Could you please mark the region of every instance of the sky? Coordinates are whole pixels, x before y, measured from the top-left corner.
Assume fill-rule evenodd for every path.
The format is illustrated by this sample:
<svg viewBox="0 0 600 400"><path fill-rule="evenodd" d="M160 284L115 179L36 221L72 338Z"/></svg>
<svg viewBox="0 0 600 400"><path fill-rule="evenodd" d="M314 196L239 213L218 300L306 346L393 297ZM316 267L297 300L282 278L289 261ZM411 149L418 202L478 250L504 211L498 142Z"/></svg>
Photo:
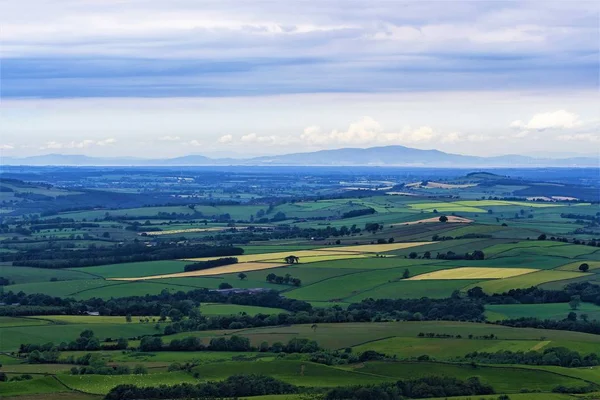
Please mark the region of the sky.
<svg viewBox="0 0 600 400"><path fill-rule="evenodd" d="M0 0L0 154L5 157L21 157L51 153L163 158L194 154L241 157L338 148L398 145L472 155L521 154L547 156L597 155L600 148L600 1L360 1L136 0Z"/></svg>

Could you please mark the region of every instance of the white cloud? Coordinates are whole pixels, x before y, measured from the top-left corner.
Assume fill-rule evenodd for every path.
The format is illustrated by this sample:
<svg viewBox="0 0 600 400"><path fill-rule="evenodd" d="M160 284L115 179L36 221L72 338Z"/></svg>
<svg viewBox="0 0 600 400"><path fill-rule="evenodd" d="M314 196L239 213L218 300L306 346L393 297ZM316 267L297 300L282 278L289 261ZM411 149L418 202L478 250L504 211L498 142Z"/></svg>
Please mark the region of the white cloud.
<svg viewBox="0 0 600 400"><path fill-rule="evenodd" d="M95 144L99 146L102 146L111 145L115 143L116 143L116 139L112 138L106 138L108 139L101 140L96 142Z"/></svg>
<svg viewBox="0 0 600 400"><path fill-rule="evenodd" d="M197 147L200 146L202 146L202 142L201 142L197 140L190 140L192 141L188 142L189 145Z"/></svg>
<svg viewBox="0 0 600 400"><path fill-rule="evenodd" d="M245 135L241 137L241 142L248 143L254 143L273 144L281 142L283 140L279 137L274 135L268 136L260 136L255 133L250 133L252 134Z"/></svg>
<svg viewBox="0 0 600 400"><path fill-rule="evenodd" d="M594 143L600 142L600 135L598 134L584 133L580 133L578 134L566 135L562 135L557 137L557 140L564 141L586 141Z"/></svg>
<svg viewBox="0 0 600 400"><path fill-rule="evenodd" d="M419 26L411 26L386 24L377 32L369 37L378 40L391 40L412 43L418 42L425 43L443 43L460 41L481 44L510 43L521 42L532 42L537 43L545 40L547 34L549 34L549 30L535 25L527 25L504 27L492 27L467 25L458 23L456 24L426 24Z"/></svg>
<svg viewBox="0 0 600 400"><path fill-rule="evenodd" d="M534 130L542 131L548 129L570 129L578 127L582 125L582 122L577 114L572 113L565 110L557 110L559 111L541 113L535 114L526 124L521 120L513 121L510 125L510 127L515 129Z"/></svg>
<svg viewBox="0 0 600 400"><path fill-rule="evenodd" d="M223 143L223 144L227 143L231 143L233 140L233 136L230 134L225 135L221 136L218 140L219 143Z"/></svg>
<svg viewBox="0 0 600 400"><path fill-rule="evenodd" d="M181 139L179 136L173 136L167 135L162 137L161 136L158 140L160 141L175 142L182 140Z"/></svg>
<svg viewBox="0 0 600 400"><path fill-rule="evenodd" d="M0 144L0 150L9 150L14 149L14 146L13 146L9 144Z"/></svg>
<svg viewBox="0 0 600 400"><path fill-rule="evenodd" d="M320 126L308 126L299 137L310 145L320 145L333 143L346 144L365 144L374 142L381 133L382 129L380 124L371 117L366 116L351 124L346 131L342 131L334 130L328 133L321 132Z"/></svg>
<svg viewBox="0 0 600 400"><path fill-rule="evenodd" d="M116 143L116 139L112 138L106 138L108 139L97 140L87 139L80 141L60 142L54 141L50 141L41 146L40 149L86 149L95 146L101 146L101 147L109 145Z"/></svg>
<svg viewBox="0 0 600 400"><path fill-rule="evenodd" d="M311 145L316 145L320 146L329 145L361 145L365 146L382 145L405 144L435 143L436 142L446 143L467 142L481 142L491 140L491 136L478 134L466 134L454 131L454 132L445 133L434 130L431 126L425 125L415 128L408 126L403 127L400 131L394 132L385 132L380 123L374 119L368 116L360 119L359 121L352 123L346 131L342 131L334 130L329 133L322 132L320 127L316 126L310 126L306 128L299 138Z"/></svg>

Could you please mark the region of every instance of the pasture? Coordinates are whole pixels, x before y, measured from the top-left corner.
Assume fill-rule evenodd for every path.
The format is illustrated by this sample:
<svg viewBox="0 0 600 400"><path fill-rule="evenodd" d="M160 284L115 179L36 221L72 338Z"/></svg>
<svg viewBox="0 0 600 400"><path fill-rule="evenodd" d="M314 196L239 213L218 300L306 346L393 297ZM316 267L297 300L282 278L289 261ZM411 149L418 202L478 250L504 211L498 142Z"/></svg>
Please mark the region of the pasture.
<svg viewBox="0 0 600 400"><path fill-rule="evenodd" d="M546 304L522 304L500 305L486 305L486 314L491 321L505 319L513 319L527 317L535 317L541 319L550 319L561 320L566 318L569 313L573 311L580 315L586 314L590 320L600 320L600 306L589 303L582 303L576 309L572 309L568 303L550 303Z"/></svg>
<svg viewBox="0 0 600 400"><path fill-rule="evenodd" d="M513 277L539 271L534 269L518 268L489 268L467 267L461 267L459 268L447 269L421 274L407 279L410 280L442 280L487 279L499 279Z"/></svg>
<svg viewBox="0 0 600 400"><path fill-rule="evenodd" d="M511 289L527 288L549 282L566 280L580 277L594 275L578 272L551 270L543 270L522 275L500 279L483 281L476 284L470 285L467 289L474 286L479 286L487 293L500 293L505 292Z"/></svg>

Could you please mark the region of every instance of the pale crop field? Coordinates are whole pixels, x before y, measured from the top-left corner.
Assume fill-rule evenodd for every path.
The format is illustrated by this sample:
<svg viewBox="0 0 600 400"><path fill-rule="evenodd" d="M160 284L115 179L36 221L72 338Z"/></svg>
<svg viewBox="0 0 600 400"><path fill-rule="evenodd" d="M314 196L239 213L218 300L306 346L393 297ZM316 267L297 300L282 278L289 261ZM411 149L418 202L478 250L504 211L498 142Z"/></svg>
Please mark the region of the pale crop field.
<svg viewBox="0 0 600 400"><path fill-rule="evenodd" d="M332 253L325 255L307 256L300 258L299 263L300 264L312 263L324 261L332 261L348 259L367 258L374 258L374 255L370 254L353 253L349 254L341 254ZM281 258L274 258L276 259L260 260L263 262L282 262Z"/></svg>
<svg viewBox="0 0 600 400"><path fill-rule="evenodd" d="M148 236L158 236L165 235L180 234L187 233L204 232L219 231L223 231L232 228L226 227L210 227L206 228L195 228L181 229L169 230L157 231L143 232Z"/></svg>
<svg viewBox="0 0 600 400"><path fill-rule="evenodd" d="M317 250L329 252L333 251L338 252L346 252L369 253L380 253L403 249L425 245L437 243L438 242L407 242L403 243L374 244L366 245L347 246L339 247L335 247L316 249Z"/></svg>
<svg viewBox="0 0 600 400"><path fill-rule="evenodd" d="M272 253L251 254L245 255L235 256L238 260L239 263L270 261L277 260L283 262L286 257L293 255L300 258L301 263L304 257L329 256L336 255L351 255L354 253L347 251L342 251L342 247L338 249L334 248L329 249L325 248L326 249L304 250L291 251ZM196 258L186 259L186 261L193 261L195 262L212 260L222 258L220 257L204 257L202 258ZM355 247L361 247L360 245ZM356 252L360 252L358 249Z"/></svg>
<svg viewBox="0 0 600 400"><path fill-rule="evenodd" d="M208 276L219 275L268 269L281 267L288 264L276 263L246 262L245 263L240 263L203 270L169 274L140 277L122 278L110 278L109 280L129 281L152 280L156 279L175 278L189 277Z"/></svg>
<svg viewBox="0 0 600 400"><path fill-rule="evenodd" d="M424 223L442 223L439 221L439 217L434 217L420 220L401 223L397 224L393 224L392 227L400 226L413 225ZM469 223L473 222L473 220L466 218L455 216L447 216L448 220L447 223Z"/></svg>
<svg viewBox="0 0 600 400"><path fill-rule="evenodd" d="M410 280L444 280L467 279L499 279L522 275L538 271L537 269L521 268L490 268L468 267L441 270L419 275L407 279Z"/></svg>

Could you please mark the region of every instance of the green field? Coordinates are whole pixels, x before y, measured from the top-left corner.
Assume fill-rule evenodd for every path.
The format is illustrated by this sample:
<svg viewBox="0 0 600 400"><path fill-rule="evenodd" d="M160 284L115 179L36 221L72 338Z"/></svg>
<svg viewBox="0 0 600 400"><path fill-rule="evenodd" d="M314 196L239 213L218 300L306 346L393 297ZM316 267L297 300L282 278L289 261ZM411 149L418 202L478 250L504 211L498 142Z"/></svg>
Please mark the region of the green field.
<svg viewBox="0 0 600 400"><path fill-rule="evenodd" d="M473 376L477 377L483 382L490 384L498 393L517 393L522 389L549 391L558 385L575 386L585 384L580 380L575 378L567 377L554 373L517 367L499 366L479 366L475 368L469 365L460 365L429 363L393 362L388 363L374 362L365 364L358 371L369 374L392 377L396 379L425 377L432 375L440 375L451 376L461 379L466 379Z"/></svg>
<svg viewBox="0 0 600 400"><path fill-rule="evenodd" d="M49 377L36 377L33 381L5 382L0 384L0 397L5 398L11 396L18 396L38 394L43 393L45 397L47 394L68 391L68 389L58 381L52 377L48 376Z"/></svg>
<svg viewBox="0 0 600 400"><path fill-rule="evenodd" d="M139 262L118 264L106 265L94 267L78 268L73 270L76 271L83 272L100 276L104 278L113 278L130 277L154 275L158 275L172 273L183 272L185 265L189 264L189 262L174 260L169 260L165 261L159 261Z"/></svg>
<svg viewBox="0 0 600 400"><path fill-rule="evenodd" d="M126 375L114 376L92 375L83 376L79 375L75 376L71 375L59 375L58 379L66 385L76 390L93 394L105 394L112 388L121 384L134 384L141 387L156 386L163 384L170 385L181 383L195 383L199 381L189 374L177 372L170 373L160 373L144 375Z"/></svg>
<svg viewBox="0 0 600 400"><path fill-rule="evenodd" d="M43 344L49 342L59 343L63 341L68 341L75 340L83 330L90 328L89 324L77 324L55 325L49 324L41 327L33 325L29 326L9 327L4 327L0 328L0 351L13 351L19 348L19 344L28 343ZM116 324L94 324L93 329L96 336L102 340L106 338L131 337L156 333L152 324L143 324L137 322L129 324L118 323Z"/></svg>
<svg viewBox="0 0 600 400"><path fill-rule="evenodd" d="M513 319L525 317L535 317L541 319L553 319L560 320L565 319L570 312L575 311L578 315L587 314L590 320L600 320L600 307L590 303L583 303L575 310L571 309L568 303L551 303L549 304L531 304L489 305L486 306L486 315L489 320Z"/></svg>
<svg viewBox="0 0 600 400"><path fill-rule="evenodd" d="M287 311L281 309L262 307L241 305L209 303L205 303L201 305L200 310L202 314L210 316L215 315L232 315L244 313L252 316L258 314L265 314L269 315L272 314L287 313Z"/></svg>
<svg viewBox="0 0 600 400"><path fill-rule="evenodd" d="M479 286L487 293L502 293L511 289L526 288L539 285L547 282L558 281L581 277L584 274L579 272L563 271L551 270L553 271L540 271L509 278L490 280L471 285L470 287Z"/></svg>
<svg viewBox="0 0 600 400"><path fill-rule="evenodd" d="M385 354L394 355L401 359L405 359L427 355L437 360L450 360L454 358L462 357L468 353L476 351L481 352L512 351L528 351L536 348L540 343L546 347L544 341L534 340L503 340L463 339L450 339L407 337L394 337L360 345L354 348L356 352L362 352L368 350L374 350Z"/></svg>

